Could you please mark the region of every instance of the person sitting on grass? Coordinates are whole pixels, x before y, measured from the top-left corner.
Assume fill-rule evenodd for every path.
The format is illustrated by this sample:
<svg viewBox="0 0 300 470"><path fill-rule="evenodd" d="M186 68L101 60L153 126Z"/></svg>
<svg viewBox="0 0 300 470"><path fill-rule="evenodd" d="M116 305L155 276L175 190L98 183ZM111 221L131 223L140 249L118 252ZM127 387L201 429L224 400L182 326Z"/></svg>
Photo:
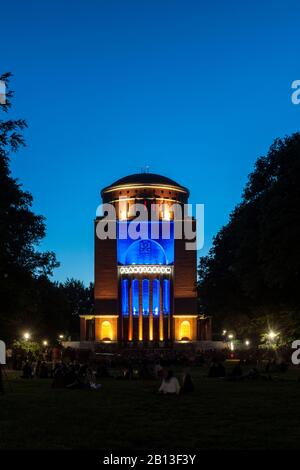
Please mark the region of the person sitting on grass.
<svg viewBox="0 0 300 470"><path fill-rule="evenodd" d="M154 365L153 372L154 373L154 377L157 378L161 377L163 370L163 369L159 361L156 361Z"/></svg>
<svg viewBox="0 0 300 470"><path fill-rule="evenodd" d="M23 374L21 377L21 378L28 379L32 379L33 377L33 372L32 367L28 360L27 360L24 365L22 370Z"/></svg>
<svg viewBox="0 0 300 470"><path fill-rule="evenodd" d="M88 367L87 364L82 364L84 365L81 365L79 370L77 374L73 370L70 376L68 371L68 380L66 384L65 383L66 388L71 389L81 389L88 388L87 385L87 371Z"/></svg>
<svg viewBox="0 0 300 470"><path fill-rule="evenodd" d="M86 379L87 377L87 384L88 388L92 390L96 390L100 389L101 385L96 383L96 377L94 372L90 366L87 370Z"/></svg>
<svg viewBox="0 0 300 470"><path fill-rule="evenodd" d="M208 377L210 378L214 378L217 377L217 373L218 365L216 360L214 359L213 359L209 369Z"/></svg>
<svg viewBox="0 0 300 470"><path fill-rule="evenodd" d="M164 373L164 376L161 385L159 389L159 393L171 395L178 395L180 392L180 386L177 378L173 376L173 372L174 371L170 370Z"/></svg>
<svg viewBox="0 0 300 470"><path fill-rule="evenodd" d="M243 373L241 365L241 361L239 361L233 368L230 375L231 378L236 379L242 377Z"/></svg>
<svg viewBox="0 0 300 470"><path fill-rule="evenodd" d="M256 380L262 377L260 373L256 367L253 367L243 376L244 378L252 380ZM271 378L270 374L268 378L268 379Z"/></svg>
<svg viewBox="0 0 300 470"><path fill-rule="evenodd" d="M212 378L216 378L225 377L226 375L226 370L222 362L219 362L215 359L214 358L210 367L208 377Z"/></svg>
<svg viewBox="0 0 300 470"><path fill-rule="evenodd" d="M67 369L64 363L56 363L54 367L53 376L52 388L64 388L66 384L66 369Z"/></svg>
<svg viewBox="0 0 300 470"><path fill-rule="evenodd" d="M42 379L47 378L48 378L48 366L46 362L44 361L42 361L40 365L40 368L38 377Z"/></svg>
<svg viewBox="0 0 300 470"><path fill-rule="evenodd" d="M187 369L183 376L183 383L180 392L183 393L189 393L194 391L194 384L192 380L191 376L188 370Z"/></svg>

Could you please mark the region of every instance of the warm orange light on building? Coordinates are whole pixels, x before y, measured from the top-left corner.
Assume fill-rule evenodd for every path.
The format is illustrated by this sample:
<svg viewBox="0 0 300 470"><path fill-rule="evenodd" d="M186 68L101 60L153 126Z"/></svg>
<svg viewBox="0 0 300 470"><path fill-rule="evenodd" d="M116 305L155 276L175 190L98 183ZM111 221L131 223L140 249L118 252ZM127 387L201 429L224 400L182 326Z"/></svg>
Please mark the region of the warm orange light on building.
<svg viewBox="0 0 300 470"><path fill-rule="evenodd" d="M113 336L113 332L111 323L108 321L103 321L101 327L101 340L107 340L111 341Z"/></svg>
<svg viewBox="0 0 300 470"><path fill-rule="evenodd" d="M133 319L132 314L130 314L129 319L129 327L128 340L131 341L133 340Z"/></svg>
<svg viewBox="0 0 300 470"><path fill-rule="evenodd" d="M142 341L143 339L143 318L142 313L140 313L139 318L139 341Z"/></svg>
<svg viewBox="0 0 300 470"><path fill-rule="evenodd" d="M163 323L163 317L162 312L159 317L159 340L162 341L164 340Z"/></svg>
<svg viewBox="0 0 300 470"><path fill-rule="evenodd" d="M175 325L175 341L191 341L195 340L197 333L197 315L174 315Z"/></svg>
<svg viewBox="0 0 300 470"><path fill-rule="evenodd" d="M190 321L186 320L185 320L181 322L180 327L180 334L181 340L190 340L191 338L191 328Z"/></svg>
<svg viewBox="0 0 300 470"><path fill-rule="evenodd" d="M114 342L117 341L117 328L118 317L115 315L101 315L96 317L95 318L95 336L96 340L101 341L110 341Z"/></svg>
<svg viewBox="0 0 300 470"><path fill-rule="evenodd" d="M149 340L152 341L153 341L153 317L152 313L150 313L149 318Z"/></svg>
<svg viewBox="0 0 300 470"><path fill-rule="evenodd" d="M211 339L211 318L202 318L197 312L197 293L195 287L197 272L197 252L186 248L187 238L183 229L185 221L190 222L190 217L185 213L184 204L188 204L189 190L166 176L147 172L125 176L101 190L102 204L112 204L112 210L108 220L104 214L97 213L94 223L95 231L95 281L94 286L95 308L93 314L80 316L80 341L85 342L100 342L105 349L105 343L117 343L107 345L107 350L114 350L118 347L176 347L181 348L181 343ZM130 223L137 217L135 204L139 204L140 214L145 215L143 227L147 232L136 239L134 225ZM107 222L112 222L115 229L114 236L100 237L98 227ZM192 227L195 234L197 224L195 218L192 222ZM125 239L122 232L121 228L127 230Z"/></svg>

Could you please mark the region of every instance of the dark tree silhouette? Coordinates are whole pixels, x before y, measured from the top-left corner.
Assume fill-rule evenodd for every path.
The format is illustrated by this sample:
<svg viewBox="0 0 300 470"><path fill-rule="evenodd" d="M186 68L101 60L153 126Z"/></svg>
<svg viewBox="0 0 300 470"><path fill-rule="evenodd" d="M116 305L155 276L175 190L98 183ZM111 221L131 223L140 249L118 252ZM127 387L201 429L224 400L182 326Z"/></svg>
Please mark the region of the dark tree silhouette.
<svg viewBox="0 0 300 470"><path fill-rule="evenodd" d="M258 334L260 329L273 325L280 329L287 341L300 334L300 303L298 294L300 277L300 134L296 133L289 137L275 140L267 155L258 159L245 187L241 202L232 212L228 224L221 229L216 236L208 256L201 258L199 266L199 301L201 310L214 316L214 325L220 329L224 326L231 327L241 333L252 331L253 335Z"/></svg>
<svg viewBox="0 0 300 470"><path fill-rule="evenodd" d="M31 209L32 203L32 197L30 193L22 189L22 185L12 177L9 166L11 153L16 151L25 144L22 132L26 126L26 122L22 119L16 120L6 120L0 119L0 126L0 299L0 326L1 336L6 339L17 333L18 328L26 326L25 321L36 314L35 300L32 296L36 280L41 276L48 276L58 264L53 252L41 252L36 248L45 235L45 221L43 216L34 214ZM6 98L6 104L1 104L0 109L5 115L9 110L13 94L9 87L9 80L11 75L7 73L0 77L6 84L7 93Z"/></svg>

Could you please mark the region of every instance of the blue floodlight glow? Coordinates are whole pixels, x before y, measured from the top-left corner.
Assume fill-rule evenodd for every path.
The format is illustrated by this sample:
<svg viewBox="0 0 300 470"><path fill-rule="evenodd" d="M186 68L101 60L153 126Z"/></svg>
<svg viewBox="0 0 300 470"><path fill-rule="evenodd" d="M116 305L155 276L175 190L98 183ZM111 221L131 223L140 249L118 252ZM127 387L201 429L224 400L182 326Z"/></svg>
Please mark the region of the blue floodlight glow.
<svg viewBox="0 0 300 470"><path fill-rule="evenodd" d="M163 282L163 313L165 314L169 314L170 312L170 282L168 279L164 279Z"/></svg>
<svg viewBox="0 0 300 470"><path fill-rule="evenodd" d="M139 283L138 279L134 279L132 282L132 312L133 316L138 316L139 314Z"/></svg>
<svg viewBox="0 0 300 470"><path fill-rule="evenodd" d="M150 301L150 283L148 279L143 279L142 284L142 309L143 315L149 315L149 310L150 304L149 299Z"/></svg>
<svg viewBox="0 0 300 470"><path fill-rule="evenodd" d="M129 303L128 284L129 284L127 279L123 279L122 282L121 291L122 289L122 315L124 316L128 316L129 312Z"/></svg>
<svg viewBox="0 0 300 470"><path fill-rule="evenodd" d="M154 316L158 316L160 311L160 282L158 279L154 279L153 282L153 314Z"/></svg>
<svg viewBox="0 0 300 470"><path fill-rule="evenodd" d="M174 263L174 225L173 221L169 222L138 222L142 224L147 224L147 234L148 238L140 239L131 239L128 233L128 224L135 222L119 221L117 228L117 256L119 265L124 265L141 264L145 265L149 264L160 265L170 265ZM163 236L163 225L161 225L166 223L170 224L170 237L166 239ZM157 231L158 235L157 239L151 239L151 224L158 224ZM128 234L125 239L124 234Z"/></svg>

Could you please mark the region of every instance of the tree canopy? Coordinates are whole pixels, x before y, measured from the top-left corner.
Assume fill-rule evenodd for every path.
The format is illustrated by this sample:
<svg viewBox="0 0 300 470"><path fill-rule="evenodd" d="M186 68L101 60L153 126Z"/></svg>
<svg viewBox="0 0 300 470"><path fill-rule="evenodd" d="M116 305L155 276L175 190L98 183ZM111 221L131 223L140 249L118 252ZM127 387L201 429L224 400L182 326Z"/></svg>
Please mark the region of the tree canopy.
<svg viewBox="0 0 300 470"><path fill-rule="evenodd" d="M11 176L10 165L10 156L26 144L22 132L27 126L25 120L0 119L0 300L0 325L1 339L8 341L20 336L25 329L31 329L36 336L56 337L59 331L76 334L79 330L79 323L78 316L86 308L92 310L92 286L86 289L80 281L68 280L63 284L54 283L49 278L55 268L59 266L54 253L50 251L42 252L38 248L41 241L45 236L46 232L45 217L35 214L32 209L32 196L29 192L24 190L20 182ZM5 74L0 77L5 82L7 91L5 104L0 104L0 112L6 117L10 109L13 94L9 86L11 75Z"/></svg>
<svg viewBox="0 0 300 470"><path fill-rule="evenodd" d="M200 259L198 284L200 309L207 314L213 315L216 328L230 327L242 333L252 331L253 336L258 333L258 325L265 328L274 325L284 331L286 340L300 333L300 306L298 292L300 276L300 252L299 248L300 230L300 134L296 133L289 137L275 140L267 155L256 160L254 171L250 174L240 202L231 214L228 224L219 231L213 241L212 247L208 255Z"/></svg>

